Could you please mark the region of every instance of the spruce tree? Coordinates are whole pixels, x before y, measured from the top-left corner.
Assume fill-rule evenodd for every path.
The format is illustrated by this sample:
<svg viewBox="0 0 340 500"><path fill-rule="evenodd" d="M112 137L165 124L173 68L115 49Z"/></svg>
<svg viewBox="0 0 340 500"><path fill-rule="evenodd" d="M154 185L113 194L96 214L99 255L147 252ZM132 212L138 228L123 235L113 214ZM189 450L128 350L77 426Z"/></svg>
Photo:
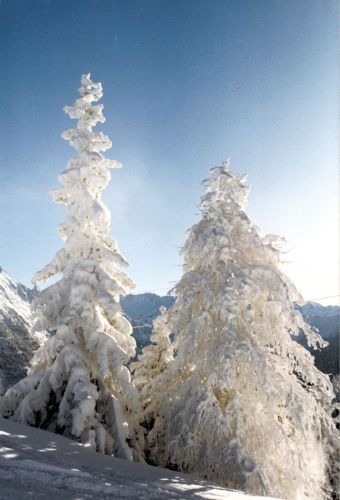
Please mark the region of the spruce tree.
<svg viewBox="0 0 340 500"><path fill-rule="evenodd" d="M55 202L67 204L68 214L66 221L59 226L59 234L66 244L48 265L34 276L33 283L44 282L51 277L60 275L60 279L43 290L36 300L37 328L46 329L50 335L49 339L33 358L28 376L8 391L1 401L1 413L4 417L64 434L88 443L98 451L129 459L142 460L143 434L137 423L139 408L137 392L131 381L128 365L129 359L135 355L135 342L131 335L132 326L122 313L118 298L134 286L130 277L121 270L129 264L120 253L117 243L110 236L110 213L101 200L101 190L105 188L110 179L110 168L120 168L120 163L105 158L101 153L112 146L108 137L101 132L93 132L92 128L99 122L105 122L102 104L93 104L103 96L101 83L92 83L89 73L81 76L80 96L72 106L67 106L63 109L70 117L77 120L77 126L63 132L62 136L78 153L68 162L67 169L58 176L62 187L51 192Z"/></svg>
<svg viewBox="0 0 340 500"><path fill-rule="evenodd" d="M204 192L201 201L201 220L189 230L184 249L184 275L175 288L176 302L164 315L168 322L168 333L174 335L174 358L163 372L150 382L154 424L147 438L151 460L160 465L194 473L227 486L256 494L270 495L293 500L306 498L321 499L331 494L330 475L334 465L335 427L330 415L334 395L329 378L316 369L312 355L292 339L303 329L310 345L323 345L322 338L305 323L293 304L302 299L293 285L279 268L282 239L271 235L263 237L244 211L248 190L244 178L234 174L226 163L213 169L211 177L203 182Z"/></svg>
<svg viewBox="0 0 340 500"><path fill-rule="evenodd" d="M165 371L173 358L172 351L172 346L169 338L168 325L168 318L166 314L166 308L161 305L159 316L153 321L153 332L150 337L150 344L144 347L141 355L138 360L130 365L133 375L133 381L139 392L139 397L142 411L140 415L140 420L144 427L148 428L152 425L154 416L153 399L152 394L157 391L156 385L159 375Z"/></svg>

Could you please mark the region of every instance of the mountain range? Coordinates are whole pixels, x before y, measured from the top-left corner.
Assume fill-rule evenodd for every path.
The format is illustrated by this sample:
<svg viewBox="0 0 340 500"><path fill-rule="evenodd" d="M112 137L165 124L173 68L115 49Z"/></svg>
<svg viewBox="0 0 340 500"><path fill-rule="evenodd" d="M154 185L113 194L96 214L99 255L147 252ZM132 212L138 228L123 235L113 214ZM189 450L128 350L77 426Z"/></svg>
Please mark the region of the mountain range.
<svg viewBox="0 0 340 500"><path fill-rule="evenodd" d="M31 303L37 291L32 290L17 282L0 267L0 393L19 380L26 374L29 361L37 348L45 339L44 335L32 331L33 322L31 310ZM340 321L340 306L325 306L312 302L308 302L299 308L306 322L318 329L321 336L327 340L329 345L321 350L311 351L315 358L316 366L322 371L332 376L339 376L339 343ZM150 342L150 336L152 332L152 323L158 314L160 306L170 307L174 302L175 298L171 296L160 296L150 293L122 296L121 303L124 312L131 322L133 327L133 333L137 346L137 355L141 352L142 348ZM308 347L302 332L296 340L308 349Z"/></svg>
<svg viewBox="0 0 340 500"><path fill-rule="evenodd" d="M31 310L31 302L36 292L15 281L0 267L0 393L2 392L25 376L28 364L34 352L45 338L37 333L32 333L33 320Z"/></svg>

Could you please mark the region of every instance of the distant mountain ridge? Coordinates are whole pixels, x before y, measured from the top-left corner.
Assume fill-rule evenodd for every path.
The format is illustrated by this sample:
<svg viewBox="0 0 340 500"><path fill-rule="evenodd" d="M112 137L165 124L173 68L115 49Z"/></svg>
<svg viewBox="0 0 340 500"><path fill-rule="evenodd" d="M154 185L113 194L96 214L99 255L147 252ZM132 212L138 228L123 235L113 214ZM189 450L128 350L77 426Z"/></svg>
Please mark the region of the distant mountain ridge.
<svg viewBox="0 0 340 500"><path fill-rule="evenodd" d="M37 292L18 283L0 268L0 393L25 376L28 364L34 352L44 340L44 336L32 332L32 325L31 302ZM321 350L311 351L315 358L316 365L320 370L333 376L339 375L339 356L340 306L323 306L317 303L308 302L299 308L306 322L318 329L322 337L329 341L329 346ZM133 335L137 344L137 354L139 354L144 346L150 343L150 336L152 332L152 323L159 313L159 309L162 305L167 308L173 305L175 298L171 296L162 296L152 293L131 294L121 298L121 303L124 313L131 322L133 327ZM295 340L308 348L303 334Z"/></svg>
<svg viewBox="0 0 340 500"><path fill-rule="evenodd" d="M339 367L340 323L340 307L336 306L323 306L317 303L312 302L308 302L299 308L306 322L317 329L322 337L328 342L328 346L320 350L311 350L308 348L306 340L303 334L298 337L297 341L306 348L309 349L315 358L315 364L319 370L330 375L335 376L339 375Z"/></svg>
<svg viewBox="0 0 340 500"><path fill-rule="evenodd" d="M12 278L0 267L0 393L2 392L25 376L28 364L34 352L38 347L42 341L42 337L37 334L32 333L32 325L31 302L36 292L17 282Z"/></svg>
<svg viewBox="0 0 340 500"><path fill-rule="evenodd" d="M305 318L310 317L321 316L319 317L340 316L340 306L331 305L323 306L316 302L309 301L302 306L300 308Z"/></svg>
<svg viewBox="0 0 340 500"><path fill-rule="evenodd" d="M312 353L315 358L315 364L323 372L334 376L339 374L340 309L340 306L326 306L313 302L308 302L302 306L297 306L307 323L317 328L321 336L329 342L328 346L320 350L314 350L309 348L303 334L294 338ZM132 294L122 298L121 303L124 311L126 315L130 320L134 328L133 335L137 343L138 348L138 352L149 343L150 336L152 332L152 322L158 314L160 306L170 307L174 303L175 298L171 296L160 296L150 293L135 295Z"/></svg>
<svg viewBox="0 0 340 500"><path fill-rule="evenodd" d="M163 306L167 308L171 307L176 299L171 296L159 296L153 293L144 293L142 294L130 294L121 298L121 304L124 312L130 321L133 327L133 337L135 338L137 346L137 354L139 354L144 346L150 343L150 338L152 331L152 321L158 316L160 307Z"/></svg>

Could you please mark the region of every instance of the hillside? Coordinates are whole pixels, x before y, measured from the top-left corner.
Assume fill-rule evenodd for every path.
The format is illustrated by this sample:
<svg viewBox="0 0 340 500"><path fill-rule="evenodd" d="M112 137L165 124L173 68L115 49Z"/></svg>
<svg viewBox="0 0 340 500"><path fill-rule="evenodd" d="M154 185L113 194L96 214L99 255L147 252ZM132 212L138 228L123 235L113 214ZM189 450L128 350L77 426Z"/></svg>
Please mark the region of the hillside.
<svg viewBox="0 0 340 500"><path fill-rule="evenodd" d="M321 336L328 341L329 345L320 350L311 350L311 352L315 358L315 363L319 370L332 376L339 375L339 344L340 340L339 336L340 332L340 308L337 306L325 306L312 302L308 302L300 308L300 309L306 322L318 329ZM301 334L297 340L306 348L308 349L307 343L303 334Z"/></svg>
<svg viewBox="0 0 340 500"><path fill-rule="evenodd" d="M32 324L32 318L30 304L35 292L18 283L8 275L5 271L0 268L0 373L0 393L8 387L22 378L26 373L26 369L34 351L43 340L36 334L31 334Z"/></svg>
<svg viewBox="0 0 340 500"><path fill-rule="evenodd" d="M245 500L250 497L255 500L263 497L252 496L218 487L186 475L156 467L138 464L93 452L84 446L59 435L6 420L0 418L0 500L27 500L27 498L56 500L95 499L117 499L140 500L178 499Z"/></svg>

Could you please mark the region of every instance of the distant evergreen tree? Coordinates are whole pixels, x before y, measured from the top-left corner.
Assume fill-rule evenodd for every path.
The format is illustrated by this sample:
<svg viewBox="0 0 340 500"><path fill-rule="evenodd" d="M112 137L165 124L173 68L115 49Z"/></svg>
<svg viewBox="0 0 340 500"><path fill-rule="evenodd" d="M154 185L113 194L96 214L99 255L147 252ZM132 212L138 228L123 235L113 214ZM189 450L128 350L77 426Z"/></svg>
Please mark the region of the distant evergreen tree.
<svg viewBox="0 0 340 500"><path fill-rule="evenodd" d="M154 417L154 412L152 394L157 391L157 385L158 376L166 369L173 358L172 353L172 346L168 334L168 319L165 314L166 308L163 306L160 307L160 315L153 321L154 332L150 337L151 344L143 348L142 354L138 360L130 365L133 372L133 381L140 392L140 399L142 410L140 420L144 426L148 427L152 424Z"/></svg>
<svg viewBox="0 0 340 500"><path fill-rule="evenodd" d="M303 320L300 312L293 308L293 303L301 298L293 285L279 269L281 239L272 235L263 237L244 211L248 190L244 178L233 174L226 163L213 169L211 178L203 182L204 192L201 202L202 219L189 230L184 249L184 275L176 287L177 302L162 316L160 327L168 320L167 330L175 336L173 348L175 356L162 373L149 379L141 394L148 394L155 421L147 439L151 460L158 464L197 474L225 485L255 494L271 495L292 500L307 498L322 499L331 494L329 475L334 475L335 426L330 415L334 395L329 378L316 369L311 354L291 338L303 329L311 345L323 344L322 339Z"/></svg>
<svg viewBox="0 0 340 500"><path fill-rule="evenodd" d="M134 285L130 277L119 268L129 265L120 253L116 242L109 236L110 224L110 213L101 200L101 190L106 187L110 179L109 168L117 168L121 166L118 162L104 158L101 153L111 147L111 140L102 133L93 133L92 128L99 122L103 123L105 119L102 113L103 105L93 105L103 96L101 83L92 83L89 74L81 76L80 96L73 105L63 108L71 118L77 119L77 127L66 131L61 136L76 149L77 155L69 161L67 169L58 176L63 187L51 192L55 201L68 206L68 218L59 228L59 232L66 245L45 268L34 276L33 283L43 282L55 275L61 274L60 280L43 290L34 303L39 317L38 327L53 333L48 341L34 356L28 376L10 389L2 399L0 407L2 415L20 422L47 429L89 442L94 449L128 459L142 459L143 433L136 422L139 411L137 392L131 381L127 363L135 353L135 340L131 337L132 327L120 310L119 297Z"/></svg>

